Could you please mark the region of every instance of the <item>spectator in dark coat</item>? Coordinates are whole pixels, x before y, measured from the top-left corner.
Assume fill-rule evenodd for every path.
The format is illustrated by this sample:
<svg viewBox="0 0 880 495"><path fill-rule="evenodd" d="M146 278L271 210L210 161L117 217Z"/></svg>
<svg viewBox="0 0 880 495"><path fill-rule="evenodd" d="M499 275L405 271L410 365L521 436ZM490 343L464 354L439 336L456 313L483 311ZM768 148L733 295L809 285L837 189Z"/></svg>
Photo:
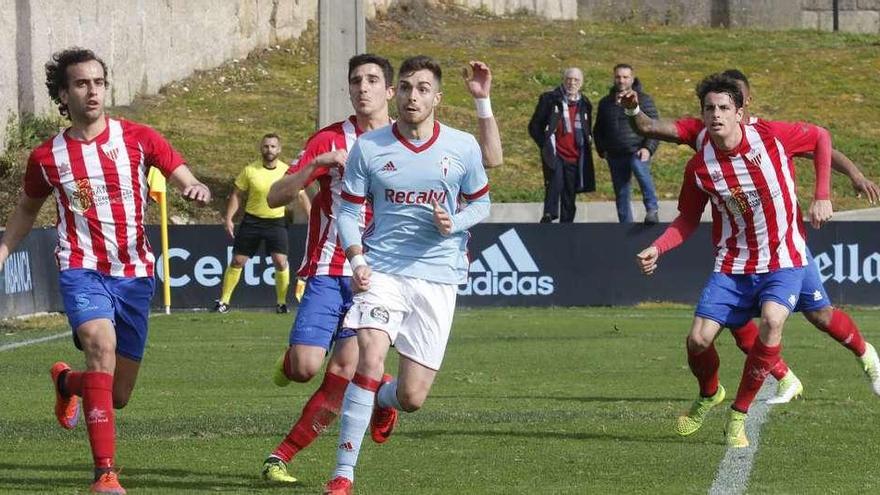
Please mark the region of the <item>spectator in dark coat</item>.
<svg viewBox="0 0 880 495"><path fill-rule="evenodd" d="M640 136L631 127L623 108L617 104L618 93L632 89L638 93L641 111L656 120L659 115L650 96L642 92L641 83L634 76L632 67L627 64L619 64L614 67L614 85L608 94L600 100L593 132L597 153L608 161L615 195L618 217L621 223L633 222L633 215L630 201L631 191L631 179L634 174L642 192L646 213L645 224L654 224L658 222L658 203L650 169L650 160L659 145L658 141Z"/></svg>
<svg viewBox="0 0 880 495"><path fill-rule="evenodd" d="M542 223L548 223L558 218L561 223L573 222L576 210L575 201L576 193L595 191L594 169L591 148L592 103L580 91L583 84L583 72L576 67L564 70L562 85L541 95L528 127L529 133L541 151L545 191L545 196Z"/></svg>

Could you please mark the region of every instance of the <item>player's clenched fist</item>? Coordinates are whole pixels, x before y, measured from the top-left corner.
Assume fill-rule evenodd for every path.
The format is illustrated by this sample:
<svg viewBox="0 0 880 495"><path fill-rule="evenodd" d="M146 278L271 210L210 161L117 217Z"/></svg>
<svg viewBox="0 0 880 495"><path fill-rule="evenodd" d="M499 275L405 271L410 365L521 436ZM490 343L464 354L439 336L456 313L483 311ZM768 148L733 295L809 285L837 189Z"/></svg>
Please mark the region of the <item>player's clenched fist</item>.
<svg viewBox="0 0 880 495"><path fill-rule="evenodd" d="M659 252L658 248L654 246L650 246L637 254L637 263L642 273L646 275L652 275L656 269L659 256Z"/></svg>
<svg viewBox="0 0 880 495"><path fill-rule="evenodd" d="M361 265L353 270L352 284L354 293L360 293L369 290L371 273L371 268L367 265Z"/></svg>
<svg viewBox="0 0 880 495"><path fill-rule="evenodd" d="M313 161L313 162L316 167L322 167L327 168L335 166L344 167L347 159L348 152L344 149L338 149L336 150L330 151L317 156Z"/></svg>
<svg viewBox="0 0 880 495"><path fill-rule="evenodd" d="M447 236L452 232L453 224L452 220L449 214L439 205L437 201L432 199L433 213L434 222L438 230L442 235Z"/></svg>

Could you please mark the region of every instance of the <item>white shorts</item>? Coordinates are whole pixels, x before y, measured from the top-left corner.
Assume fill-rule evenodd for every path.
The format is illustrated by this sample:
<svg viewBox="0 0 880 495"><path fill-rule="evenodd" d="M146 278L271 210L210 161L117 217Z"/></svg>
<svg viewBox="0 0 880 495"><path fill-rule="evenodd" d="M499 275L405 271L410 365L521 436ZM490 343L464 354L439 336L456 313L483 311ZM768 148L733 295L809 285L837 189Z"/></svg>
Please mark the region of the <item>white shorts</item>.
<svg viewBox="0 0 880 495"><path fill-rule="evenodd" d="M355 329L369 328L385 331L400 354L430 369L439 370L443 359L452 324L458 286L397 275L372 272L369 291L356 294L353 299L353 303L344 320L343 327Z"/></svg>

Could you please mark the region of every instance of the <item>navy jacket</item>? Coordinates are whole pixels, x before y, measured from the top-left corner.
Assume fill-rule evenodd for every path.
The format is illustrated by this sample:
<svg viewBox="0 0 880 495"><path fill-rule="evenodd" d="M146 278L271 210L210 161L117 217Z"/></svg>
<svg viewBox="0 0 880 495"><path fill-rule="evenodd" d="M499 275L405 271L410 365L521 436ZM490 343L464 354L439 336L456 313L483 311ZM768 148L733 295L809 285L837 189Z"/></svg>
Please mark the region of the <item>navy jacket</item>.
<svg viewBox="0 0 880 495"><path fill-rule="evenodd" d="M528 125L529 134L541 151L542 162L545 167L552 167L556 159L556 150L552 139L563 114L568 109L564 93L561 86L553 90L543 93L540 97L534 113ZM595 181L594 168L591 145L592 105L588 98L584 94L578 104L578 110L582 124L581 132L576 132L575 139L580 153L576 188L576 192L590 192L595 191Z"/></svg>
<svg viewBox="0 0 880 495"><path fill-rule="evenodd" d="M617 90L612 86L608 95L601 99L598 106L595 125L593 131L596 148L600 154L624 155L633 153L642 148L648 149L653 156L659 144L658 140L646 138L636 133L632 128L623 108L616 103ZM632 87L638 94L640 110L649 116L656 119L659 115L653 101L649 95L642 92L641 82L636 78Z"/></svg>

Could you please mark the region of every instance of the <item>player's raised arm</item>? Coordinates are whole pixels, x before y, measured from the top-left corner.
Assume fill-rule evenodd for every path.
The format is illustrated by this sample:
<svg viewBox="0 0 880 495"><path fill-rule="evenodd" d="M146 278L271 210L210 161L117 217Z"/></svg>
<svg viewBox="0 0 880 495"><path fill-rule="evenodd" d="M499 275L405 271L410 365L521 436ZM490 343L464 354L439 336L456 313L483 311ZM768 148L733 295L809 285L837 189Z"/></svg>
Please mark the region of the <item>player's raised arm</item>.
<svg viewBox="0 0 880 495"><path fill-rule="evenodd" d="M847 176L851 181L852 187L859 197L865 196L870 204L874 205L880 201L880 187L875 183L866 177L861 169L850 159L843 153L836 149L832 149L831 156L831 166L833 170ZM813 159L813 153L804 153L795 155L802 158Z"/></svg>
<svg viewBox="0 0 880 495"><path fill-rule="evenodd" d="M630 123L634 130L639 134L646 137L679 144L688 144L681 141L678 131L674 121L666 119L653 118L642 111L639 105L638 94L635 90L628 90L621 93L618 98L618 103L624 108L625 112L630 118Z"/></svg>
<svg viewBox="0 0 880 495"><path fill-rule="evenodd" d="M488 169L503 165L503 153L499 128L491 109L490 96L492 77L490 68L484 63L480 61L470 61L467 67L463 69L463 77L467 88L475 100L478 119L478 138L482 154L483 165Z"/></svg>

